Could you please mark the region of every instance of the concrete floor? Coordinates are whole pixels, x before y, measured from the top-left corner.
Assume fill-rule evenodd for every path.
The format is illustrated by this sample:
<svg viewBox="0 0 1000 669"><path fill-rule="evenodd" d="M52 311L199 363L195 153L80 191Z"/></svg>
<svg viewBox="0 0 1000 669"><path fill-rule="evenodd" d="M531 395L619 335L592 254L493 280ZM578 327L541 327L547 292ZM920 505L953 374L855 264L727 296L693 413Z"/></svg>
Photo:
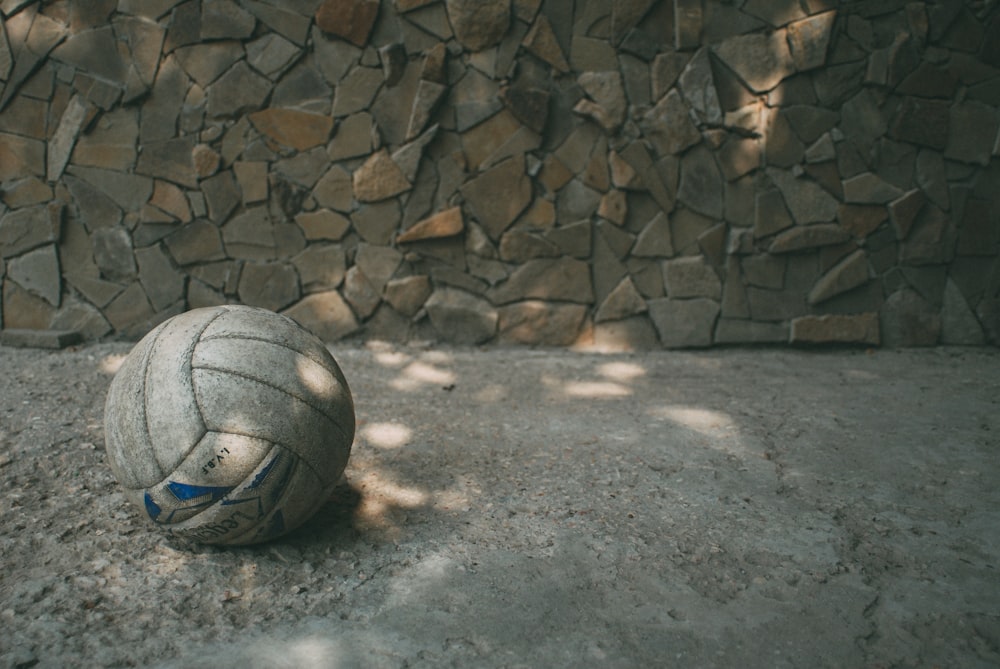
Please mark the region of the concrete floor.
<svg viewBox="0 0 1000 669"><path fill-rule="evenodd" d="M0 501L0 561L0 666L319 667L993 667L1000 665L1000 356L995 349L812 352L763 349L601 355L566 351L429 349L377 345L332 348L354 391L359 429L345 481L313 520L285 540L250 548L190 547L165 537L126 504L102 461L102 395L127 344L105 344L56 353L0 348ZM75 473L91 483L64 494Z"/></svg>

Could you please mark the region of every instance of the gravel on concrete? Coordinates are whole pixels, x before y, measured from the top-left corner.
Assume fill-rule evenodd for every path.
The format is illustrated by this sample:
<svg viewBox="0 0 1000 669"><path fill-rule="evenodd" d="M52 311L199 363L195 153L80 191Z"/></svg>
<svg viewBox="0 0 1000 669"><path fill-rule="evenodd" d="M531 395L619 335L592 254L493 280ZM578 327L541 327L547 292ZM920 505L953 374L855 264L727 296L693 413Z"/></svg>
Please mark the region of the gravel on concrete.
<svg viewBox="0 0 1000 669"><path fill-rule="evenodd" d="M949 348L899 351L743 349L606 355L569 351L343 345L332 349L354 391L359 428L347 474L328 504L300 530L271 544L233 549L187 545L162 534L126 502L104 459L103 396L129 344L105 343L58 351L0 348L0 667L654 667L994 667L1000 665L1000 358L997 350Z"/></svg>

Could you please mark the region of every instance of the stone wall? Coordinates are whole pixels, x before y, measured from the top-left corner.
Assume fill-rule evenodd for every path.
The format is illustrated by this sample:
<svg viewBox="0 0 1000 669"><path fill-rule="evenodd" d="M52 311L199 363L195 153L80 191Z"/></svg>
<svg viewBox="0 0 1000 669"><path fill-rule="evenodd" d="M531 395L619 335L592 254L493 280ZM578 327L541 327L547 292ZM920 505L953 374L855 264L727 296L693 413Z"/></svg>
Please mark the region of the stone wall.
<svg viewBox="0 0 1000 669"><path fill-rule="evenodd" d="M677 347L733 343L841 342L896 345L997 343L1000 338L1000 112L1000 15L992 1L815 0L102 0L89 2L0 0L0 239L4 328L78 329L88 337L139 336L163 319L189 308L239 301L288 313L330 341L352 336L476 343Z"/></svg>

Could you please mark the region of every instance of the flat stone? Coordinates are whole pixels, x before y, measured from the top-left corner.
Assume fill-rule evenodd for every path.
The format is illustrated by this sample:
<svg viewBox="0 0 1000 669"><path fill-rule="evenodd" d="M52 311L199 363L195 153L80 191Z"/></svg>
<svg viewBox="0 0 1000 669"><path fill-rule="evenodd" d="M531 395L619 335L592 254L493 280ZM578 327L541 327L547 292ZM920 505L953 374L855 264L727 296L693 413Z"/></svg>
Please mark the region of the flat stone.
<svg viewBox="0 0 1000 669"><path fill-rule="evenodd" d="M268 164L263 161L235 161L232 167L240 192L240 197L243 204L247 205L265 201L268 196L268 182L267 178Z"/></svg>
<svg viewBox="0 0 1000 669"><path fill-rule="evenodd" d="M501 88L501 99L517 120L536 133L541 134L544 130L548 117L548 109L551 97L549 92L541 88L526 86L513 86Z"/></svg>
<svg viewBox="0 0 1000 669"><path fill-rule="evenodd" d="M678 154L701 141L701 134L691 119L689 108L676 90L671 90L651 109L642 117L640 124L645 135L661 155Z"/></svg>
<svg viewBox="0 0 1000 669"><path fill-rule="evenodd" d="M720 125L723 119L722 111L709 57L709 51L707 47L699 50L688 62L680 75L678 83L685 99L701 121L711 125Z"/></svg>
<svg viewBox="0 0 1000 669"><path fill-rule="evenodd" d="M576 81L597 106L599 110L596 114L586 113L593 116L607 131L612 131L619 127L624 121L627 110L627 100L621 74L616 70L611 71L583 72Z"/></svg>
<svg viewBox="0 0 1000 669"><path fill-rule="evenodd" d="M616 68L617 54L615 49L608 40L589 37L582 35L574 35L571 44L569 61L573 70L581 72L611 70Z"/></svg>
<svg viewBox="0 0 1000 669"><path fill-rule="evenodd" d="M792 319L789 342L795 344L860 344L876 346L880 344L879 314L872 312L844 315L809 315Z"/></svg>
<svg viewBox="0 0 1000 669"><path fill-rule="evenodd" d="M949 102L944 101L913 97L906 97L898 107L889 127L889 136L895 139L939 150L945 149L948 143L951 115Z"/></svg>
<svg viewBox="0 0 1000 669"><path fill-rule="evenodd" d="M608 295L595 312L594 319L595 323L614 320L621 320L647 311L646 303L630 277L626 276L619 283Z"/></svg>
<svg viewBox="0 0 1000 669"><path fill-rule="evenodd" d="M426 301L424 307L436 332L442 340L455 344L476 345L492 339L496 334L499 317L497 310L486 300L459 289L444 287L436 290Z"/></svg>
<svg viewBox="0 0 1000 669"><path fill-rule="evenodd" d="M294 109L269 108L249 114L250 121L258 131L266 135L276 142L300 151L305 151L317 146L325 145L333 128L333 119L328 116L306 112Z"/></svg>
<svg viewBox="0 0 1000 669"><path fill-rule="evenodd" d="M937 344L941 336L942 328L942 320L939 312L915 291L905 288L888 296L880 314L880 327L883 343L889 347L933 346Z"/></svg>
<svg viewBox="0 0 1000 669"><path fill-rule="evenodd" d="M523 263L533 259L557 257L561 254L561 249L557 243L539 234L520 229L506 231L500 240L499 251L500 258L506 262Z"/></svg>
<svg viewBox="0 0 1000 669"><path fill-rule="evenodd" d="M917 155L915 180L918 185L930 201L940 208L945 209L950 209L950 197L944 161L941 152L923 149Z"/></svg>
<svg viewBox="0 0 1000 669"><path fill-rule="evenodd" d="M217 79L207 90L207 105L206 109L208 116L213 118L226 117L235 117L259 107L270 91L271 85L269 80L253 71L245 61L239 61Z"/></svg>
<svg viewBox="0 0 1000 669"><path fill-rule="evenodd" d="M137 174L144 175L173 182L191 189L198 187L198 176L195 171L193 160L193 154L196 144L196 137L186 136L159 142L152 142L144 144L135 169ZM78 168L73 168L75 173Z"/></svg>
<svg viewBox="0 0 1000 669"><path fill-rule="evenodd" d="M835 296L863 285L869 281L870 270L867 255L864 251L859 249L842 260L819 279L810 292L807 299L810 305L815 305L821 303Z"/></svg>
<svg viewBox="0 0 1000 669"><path fill-rule="evenodd" d="M472 212L492 239L498 239L502 233L521 214L531 201L532 192L531 181L524 171L524 158L514 157L502 162L464 184L460 190Z"/></svg>
<svg viewBox="0 0 1000 669"><path fill-rule="evenodd" d="M361 112L343 118L338 124L333 138L328 145L327 152L329 159L334 162L371 153L373 148L373 141L375 133L372 116L366 112Z"/></svg>
<svg viewBox="0 0 1000 669"><path fill-rule="evenodd" d="M339 118L369 109L373 100L384 82L380 69L368 67L356 67L349 72L336 89L332 111L333 116Z"/></svg>
<svg viewBox="0 0 1000 669"><path fill-rule="evenodd" d="M565 55L557 39L550 22L545 13L540 13L537 17L521 43L529 52L548 64L559 72L568 73L570 68Z"/></svg>
<svg viewBox="0 0 1000 669"><path fill-rule="evenodd" d="M201 188L205 198L209 219L218 224L223 224L240 203L241 195L232 172L224 171L202 181Z"/></svg>
<svg viewBox="0 0 1000 669"><path fill-rule="evenodd" d="M686 257L664 262L662 266L663 276L667 298L693 298L702 297L717 300L721 298L722 286L718 276L702 257Z"/></svg>
<svg viewBox="0 0 1000 669"><path fill-rule="evenodd" d="M197 44L177 49L174 53L174 57L187 74L203 88L206 88L235 63L244 57L244 50L242 44L236 41L223 41L201 44Z"/></svg>
<svg viewBox="0 0 1000 669"><path fill-rule="evenodd" d="M793 105L782 108L782 114L790 124L792 128L801 141L808 144L814 142L831 129L836 126L840 119L838 112L811 105Z"/></svg>
<svg viewBox="0 0 1000 669"><path fill-rule="evenodd" d="M119 84L124 84L127 69L117 46L112 25L106 25L95 29L81 31L69 36L49 54L51 58L105 80Z"/></svg>
<svg viewBox="0 0 1000 669"><path fill-rule="evenodd" d="M461 207L453 207L423 220L398 235L396 239L397 243L406 243L430 239L448 237L461 234L464 229L464 222Z"/></svg>
<svg viewBox="0 0 1000 669"><path fill-rule="evenodd" d="M0 217L0 256L7 258L17 256L34 248L59 240L62 223L62 205L51 204L49 205L30 207L7 212Z"/></svg>
<svg viewBox="0 0 1000 669"><path fill-rule="evenodd" d="M475 52L497 44L501 41L509 28L511 17L511 9L510 0L446 0L445 4L449 20L458 42L468 50Z"/></svg>
<svg viewBox="0 0 1000 669"><path fill-rule="evenodd" d="M47 144L47 177L49 181L55 181L59 179L68 161L84 123L88 118L91 108L79 95L74 95L70 100L60 119L59 124L54 134Z"/></svg>
<svg viewBox="0 0 1000 669"><path fill-rule="evenodd" d="M392 153L391 157L393 161L399 168L407 181L412 184L416 183L420 164L426 148L436 137L439 126L435 124L418 137L407 143Z"/></svg>
<svg viewBox="0 0 1000 669"><path fill-rule="evenodd" d="M902 240L907 237L920 211L926 202L923 192L918 189L913 189L890 202L887 208L890 220L896 232L896 238Z"/></svg>
<svg viewBox="0 0 1000 669"><path fill-rule="evenodd" d="M383 245L388 246L399 227L402 215L398 201L392 198L375 203L371 203L357 210L350 216L353 227L360 237L371 244Z"/></svg>
<svg viewBox="0 0 1000 669"><path fill-rule="evenodd" d="M674 256L670 227L667 215L660 211L645 225L637 237L631 252L631 256L647 258L668 258Z"/></svg>
<svg viewBox="0 0 1000 669"><path fill-rule="evenodd" d="M627 197L624 191L616 190L611 190L603 195L597 210L598 216L619 226L624 225L627 215L628 210L627 205Z"/></svg>
<svg viewBox="0 0 1000 669"><path fill-rule="evenodd" d="M321 240L329 240L338 241L342 239L350 227L350 221L341 214L325 208L310 212L304 212L296 215L295 221L302 230L305 237L308 241Z"/></svg>
<svg viewBox="0 0 1000 669"><path fill-rule="evenodd" d="M236 215L222 227L222 239L225 246L226 253L230 258L253 260L270 260L275 257L276 247L273 222L266 206L257 206L246 210Z"/></svg>
<svg viewBox="0 0 1000 669"><path fill-rule="evenodd" d="M785 203L795 222L801 225L829 222L835 220L838 210L838 203L836 199L814 181L806 178L797 178L789 171L771 168L766 171L768 175L781 192Z"/></svg>
<svg viewBox="0 0 1000 669"><path fill-rule="evenodd" d="M131 338L137 338L149 331L154 324L152 322L156 314L152 308L139 282L135 280L104 309L103 313L116 332L121 333Z"/></svg>
<svg viewBox="0 0 1000 669"><path fill-rule="evenodd" d="M425 275L415 275L391 280L386 283L384 294L384 299L397 311L407 317L414 317L423 306L432 292L432 288L429 277Z"/></svg>
<svg viewBox="0 0 1000 669"><path fill-rule="evenodd" d="M18 329L6 328L0 331L0 342L3 346L21 348L35 348L57 350L80 343L84 337L80 330L47 329L43 330L31 329Z"/></svg>
<svg viewBox="0 0 1000 669"><path fill-rule="evenodd" d="M348 270L344 278L344 283L342 294L357 316L362 320L366 319L373 314L381 300L380 296L356 264Z"/></svg>
<svg viewBox="0 0 1000 669"><path fill-rule="evenodd" d="M702 3L698 0L674 0L674 25L675 29L674 40L675 49L681 50L695 48L700 46L703 21Z"/></svg>
<svg viewBox="0 0 1000 669"><path fill-rule="evenodd" d="M0 133L0 182L7 182L31 176L44 177L45 171L46 148L44 142L6 133Z"/></svg>
<svg viewBox="0 0 1000 669"><path fill-rule="evenodd" d="M843 180L843 187L845 202L860 204L886 204L904 195L903 191L897 187L887 182L877 175L869 171Z"/></svg>
<svg viewBox="0 0 1000 669"><path fill-rule="evenodd" d="M730 136L717 152L718 159L724 179L728 182L732 182L760 167L762 163L762 153L759 140L755 138L748 138L737 136Z"/></svg>
<svg viewBox="0 0 1000 669"><path fill-rule="evenodd" d="M268 33L246 45L246 55L247 61L252 68L273 81L278 79L301 55L301 50L299 46L277 34Z"/></svg>
<svg viewBox="0 0 1000 669"><path fill-rule="evenodd" d="M338 165L334 165L320 178L311 193L319 205L338 211L346 213L351 211L353 195L351 174Z"/></svg>
<svg viewBox="0 0 1000 669"><path fill-rule="evenodd" d="M986 343L986 339L983 329L961 291L952 279L948 279L945 284L941 314L941 343L947 345L967 345L978 346Z"/></svg>
<svg viewBox="0 0 1000 669"><path fill-rule="evenodd" d="M594 296L589 265L585 262L567 257L554 259L536 259L519 266L506 281L490 292L490 298L496 304L503 304L531 298L537 299L563 301L589 304L593 302Z"/></svg>
<svg viewBox="0 0 1000 669"><path fill-rule="evenodd" d="M716 55L755 93L764 93L774 88L784 79L794 73L795 68L786 37L786 30L779 30L769 34L755 33L730 37L715 48Z"/></svg>
<svg viewBox="0 0 1000 669"><path fill-rule="evenodd" d="M863 239L876 230L888 217L887 209L883 206L865 205L856 205L844 204L839 207L837 219L841 226L856 238Z"/></svg>
<svg viewBox="0 0 1000 669"><path fill-rule="evenodd" d="M91 237L94 259L103 276L114 281L126 281L136 277L136 268L131 239L127 231L119 227L113 228L102 228L92 232Z"/></svg>
<svg viewBox="0 0 1000 669"><path fill-rule="evenodd" d="M382 149L368 158L363 165L354 172L352 179L354 195L359 202L377 202L392 197L409 190L412 186L398 166L392 159L386 149Z"/></svg>
<svg viewBox="0 0 1000 669"><path fill-rule="evenodd" d="M407 54L405 46L400 43L395 43L379 47L379 55L386 86L391 87L395 86L403 77L407 64Z"/></svg>
<svg viewBox="0 0 1000 669"><path fill-rule="evenodd" d="M7 185L0 197L5 205L13 210L45 203L53 199L53 189L47 184L34 176L29 178Z"/></svg>
<svg viewBox="0 0 1000 669"><path fill-rule="evenodd" d="M743 277L748 285L775 290L780 290L784 287L787 262L783 256L774 256L767 254L759 254L743 258L740 264L743 272Z"/></svg>
<svg viewBox="0 0 1000 669"><path fill-rule="evenodd" d="M706 347L711 345L713 333L719 313L719 304L712 300L703 298L685 299L660 298L648 301L649 314L658 333L662 345L667 348L679 348Z"/></svg>
<svg viewBox="0 0 1000 669"><path fill-rule="evenodd" d="M592 249L592 226L590 220L582 220L566 225L555 227L545 233L544 237L558 246L563 253L574 258L585 259L590 257Z"/></svg>
<svg viewBox="0 0 1000 669"><path fill-rule="evenodd" d="M587 309L584 305L554 303L537 300L528 300L501 307L498 311L499 319L498 342L504 344L515 344L539 346L568 346L575 343L586 315Z"/></svg>
<svg viewBox="0 0 1000 669"><path fill-rule="evenodd" d="M202 0L202 9L200 31L200 39L207 40L234 39L239 40L246 39L252 35L256 22L254 16L241 8L232 0Z"/></svg>
<svg viewBox="0 0 1000 669"><path fill-rule="evenodd" d="M705 146L698 146L685 154L681 160L681 172L680 183L677 193L677 199L694 211L716 219L722 218L724 201L723 178L713 155Z"/></svg>
<svg viewBox="0 0 1000 669"><path fill-rule="evenodd" d="M717 322L714 337L714 344L780 344L787 343L789 339L789 325L784 323L759 322L733 318L719 318Z"/></svg>
<svg viewBox="0 0 1000 669"><path fill-rule="evenodd" d="M325 342L335 342L355 333L359 328L358 321L348 305L337 291L332 290L309 295L299 300L296 304L282 312Z"/></svg>
<svg viewBox="0 0 1000 669"><path fill-rule="evenodd" d="M1000 116L995 108L976 101L968 100L952 106L950 112L950 130L944 152L944 157L951 160L988 166L990 162L1000 126Z"/></svg>
<svg viewBox="0 0 1000 669"><path fill-rule="evenodd" d="M18 284L28 292L43 299L54 307L59 307L61 300L61 287L59 259L55 244L49 244L10 259L7 268L7 276Z"/></svg>
<svg viewBox="0 0 1000 669"><path fill-rule="evenodd" d="M837 12L829 11L790 23L787 28L787 37L793 62L798 71L802 72L820 67L825 64L832 31Z"/></svg>
<svg viewBox="0 0 1000 669"><path fill-rule="evenodd" d="M335 35L359 47L365 47L378 13L379 7L379 0L325 0L317 9L315 15L315 21L318 28L326 33Z"/></svg>
<svg viewBox="0 0 1000 669"><path fill-rule="evenodd" d="M254 0L240 0L243 7L251 12L262 22L271 28L277 33L285 37L301 47L306 44L312 17L303 15L294 11L285 9L278 4L270 4Z"/></svg>
<svg viewBox="0 0 1000 669"><path fill-rule="evenodd" d="M170 260L159 245L135 249L135 258L138 265L138 278L154 311L161 311L184 297L185 288L185 277L174 268Z"/></svg>
<svg viewBox="0 0 1000 669"><path fill-rule="evenodd" d="M765 136L762 142L767 164L776 167L791 167L801 162L805 152L805 146L796 135L781 109L773 109L764 117L767 119L764 132Z"/></svg>
<svg viewBox="0 0 1000 669"><path fill-rule="evenodd" d="M672 90L680 75L684 70L689 58L686 54L671 51L657 54L653 60L651 68L651 86L652 102L657 102L666 94Z"/></svg>
<svg viewBox="0 0 1000 669"><path fill-rule="evenodd" d="M409 141L416 137L423 131L444 94L448 90L447 85L425 79L420 79L413 100L405 135L405 140Z"/></svg>
<svg viewBox="0 0 1000 669"><path fill-rule="evenodd" d="M820 223L809 225L797 225L777 235L770 245L768 251L773 254L786 253L825 246L839 244L847 241L850 237L849 233L836 223Z"/></svg>
<svg viewBox="0 0 1000 669"><path fill-rule="evenodd" d="M238 293L241 303L277 311L295 302L300 296L297 272L292 265L280 262L268 263L247 262L244 266L241 273L238 288Z"/></svg>

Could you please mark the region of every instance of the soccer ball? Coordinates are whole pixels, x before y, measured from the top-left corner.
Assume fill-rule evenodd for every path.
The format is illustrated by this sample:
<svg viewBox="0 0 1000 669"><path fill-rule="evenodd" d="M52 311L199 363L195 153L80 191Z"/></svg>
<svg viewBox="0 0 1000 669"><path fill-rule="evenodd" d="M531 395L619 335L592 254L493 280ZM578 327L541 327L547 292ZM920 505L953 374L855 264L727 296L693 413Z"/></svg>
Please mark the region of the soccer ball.
<svg viewBox="0 0 1000 669"><path fill-rule="evenodd" d="M355 429L353 400L342 371L321 341L288 318L263 309L229 305L188 311L165 321L144 337L128 355L111 383L105 406L106 447L110 466L128 498L156 523L170 533L204 543L236 545L269 541L304 523L327 499L347 464Z"/></svg>

